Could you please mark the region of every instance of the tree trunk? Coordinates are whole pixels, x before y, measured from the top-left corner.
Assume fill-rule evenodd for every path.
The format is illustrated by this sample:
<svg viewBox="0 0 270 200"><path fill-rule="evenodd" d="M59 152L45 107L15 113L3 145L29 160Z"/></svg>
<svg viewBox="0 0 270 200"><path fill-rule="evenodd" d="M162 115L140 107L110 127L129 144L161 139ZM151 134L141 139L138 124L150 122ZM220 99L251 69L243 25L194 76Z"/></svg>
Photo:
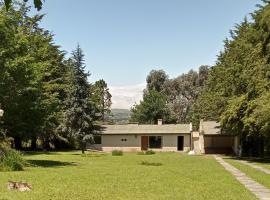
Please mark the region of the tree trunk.
<svg viewBox="0 0 270 200"><path fill-rule="evenodd" d="M37 148L36 139L37 141L36 137L32 137L31 142L31 150L36 150Z"/></svg>
<svg viewBox="0 0 270 200"><path fill-rule="evenodd" d="M21 150L22 148L22 141L20 137L14 137L14 142L16 151L17 150Z"/></svg>
<svg viewBox="0 0 270 200"><path fill-rule="evenodd" d="M83 154L85 154L85 151L86 145L83 141L81 144L82 155Z"/></svg>
<svg viewBox="0 0 270 200"><path fill-rule="evenodd" d="M43 141L43 150L47 151L48 150L50 149L49 141L46 137Z"/></svg>

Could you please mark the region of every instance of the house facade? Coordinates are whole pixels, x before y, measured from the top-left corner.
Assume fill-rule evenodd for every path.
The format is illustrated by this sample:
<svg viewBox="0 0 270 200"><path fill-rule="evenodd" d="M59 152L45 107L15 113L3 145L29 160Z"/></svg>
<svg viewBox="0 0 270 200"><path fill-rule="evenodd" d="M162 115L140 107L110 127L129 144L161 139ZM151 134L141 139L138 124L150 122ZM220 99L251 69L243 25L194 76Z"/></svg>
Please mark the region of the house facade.
<svg viewBox="0 0 270 200"><path fill-rule="evenodd" d="M213 122L205 122L201 121L200 127L200 131L196 132L192 131L192 124L162 124L162 120L159 120L157 125L142 125L138 124L116 125L104 125L102 126L100 135L95 136L95 144L89 144L87 148L109 152L115 150L120 150L130 152L144 151L149 150L165 152L172 151L178 151L187 152L190 150L194 150L196 154L213 153L219 150L225 150L229 152L233 149L233 137L221 134L219 123Z"/></svg>

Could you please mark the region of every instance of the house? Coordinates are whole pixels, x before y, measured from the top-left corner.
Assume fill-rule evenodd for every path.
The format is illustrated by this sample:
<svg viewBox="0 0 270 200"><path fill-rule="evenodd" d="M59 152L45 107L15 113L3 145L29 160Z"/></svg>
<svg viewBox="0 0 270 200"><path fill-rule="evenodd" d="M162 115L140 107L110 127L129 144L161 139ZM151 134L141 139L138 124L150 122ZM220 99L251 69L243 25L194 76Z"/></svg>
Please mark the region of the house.
<svg viewBox="0 0 270 200"><path fill-rule="evenodd" d="M237 137L234 136L230 134L222 133L222 131L220 123L215 121L205 121L201 120L200 123L199 131L196 138L196 132L192 132L193 138L192 136L194 146L194 150L196 153L205 154L213 154L211 153L225 154L238 153L237 143L238 143ZM198 144L195 143L197 142Z"/></svg>
<svg viewBox="0 0 270 200"><path fill-rule="evenodd" d="M100 136L95 136L95 144L88 147L104 151L111 151L117 149L117 150L130 151L154 150L157 151L186 151L190 150L190 143L191 129L190 124L162 124L162 120L159 120L157 125L144 125L138 124L116 125L106 125L102 126L102 130Z"/></svg>
<svg viewBox="0 0 270 200"><path fill-rule="evenodd" d="M227 153L231 152L233 148L234 138L229 135L222 135L219 123L215 122L205 122L201 121L199 132L192 131L192 124L162 124L162 120L158 120L158 124L154 125L129 124L123 125L103 125L101 128L101 134L96 136L95 137L95 144L88 145L88 148L109 152L113 150L131 151L132 152L150 150L167 152L165 151L181 151L186 152L190 150L194 150L196 154L213 153Z"/></svg>

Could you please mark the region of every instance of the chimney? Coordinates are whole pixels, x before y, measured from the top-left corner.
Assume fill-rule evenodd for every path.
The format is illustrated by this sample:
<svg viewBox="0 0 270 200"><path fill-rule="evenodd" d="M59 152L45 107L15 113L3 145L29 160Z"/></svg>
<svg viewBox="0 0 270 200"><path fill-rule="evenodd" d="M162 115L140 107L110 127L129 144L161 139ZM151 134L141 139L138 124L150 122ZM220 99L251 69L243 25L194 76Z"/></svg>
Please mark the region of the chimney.
<svg viewBox="0 0 270 200"><path fill-rule="evenodd" d="M158 119L158 124L159 126L162 125L163 121L162 123L162 119Z"/></svg>

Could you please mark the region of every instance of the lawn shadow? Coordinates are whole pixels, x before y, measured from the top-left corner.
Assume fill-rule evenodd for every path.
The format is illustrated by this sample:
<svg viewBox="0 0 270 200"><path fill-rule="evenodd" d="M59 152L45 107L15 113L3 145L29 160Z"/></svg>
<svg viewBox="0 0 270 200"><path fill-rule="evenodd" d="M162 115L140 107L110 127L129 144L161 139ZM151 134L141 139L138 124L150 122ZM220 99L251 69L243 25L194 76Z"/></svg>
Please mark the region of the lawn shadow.
<svg viewBox="0 0 270 200"><path fill-rule="evenodd" d="M74 162L65 162L50 160L34 160L30 159L32 160L27 160L27 162L28 162L30 166L37 167L42 167L46 168L51 167L57 167L70 166L74 166L78 165Z"/></svg>

